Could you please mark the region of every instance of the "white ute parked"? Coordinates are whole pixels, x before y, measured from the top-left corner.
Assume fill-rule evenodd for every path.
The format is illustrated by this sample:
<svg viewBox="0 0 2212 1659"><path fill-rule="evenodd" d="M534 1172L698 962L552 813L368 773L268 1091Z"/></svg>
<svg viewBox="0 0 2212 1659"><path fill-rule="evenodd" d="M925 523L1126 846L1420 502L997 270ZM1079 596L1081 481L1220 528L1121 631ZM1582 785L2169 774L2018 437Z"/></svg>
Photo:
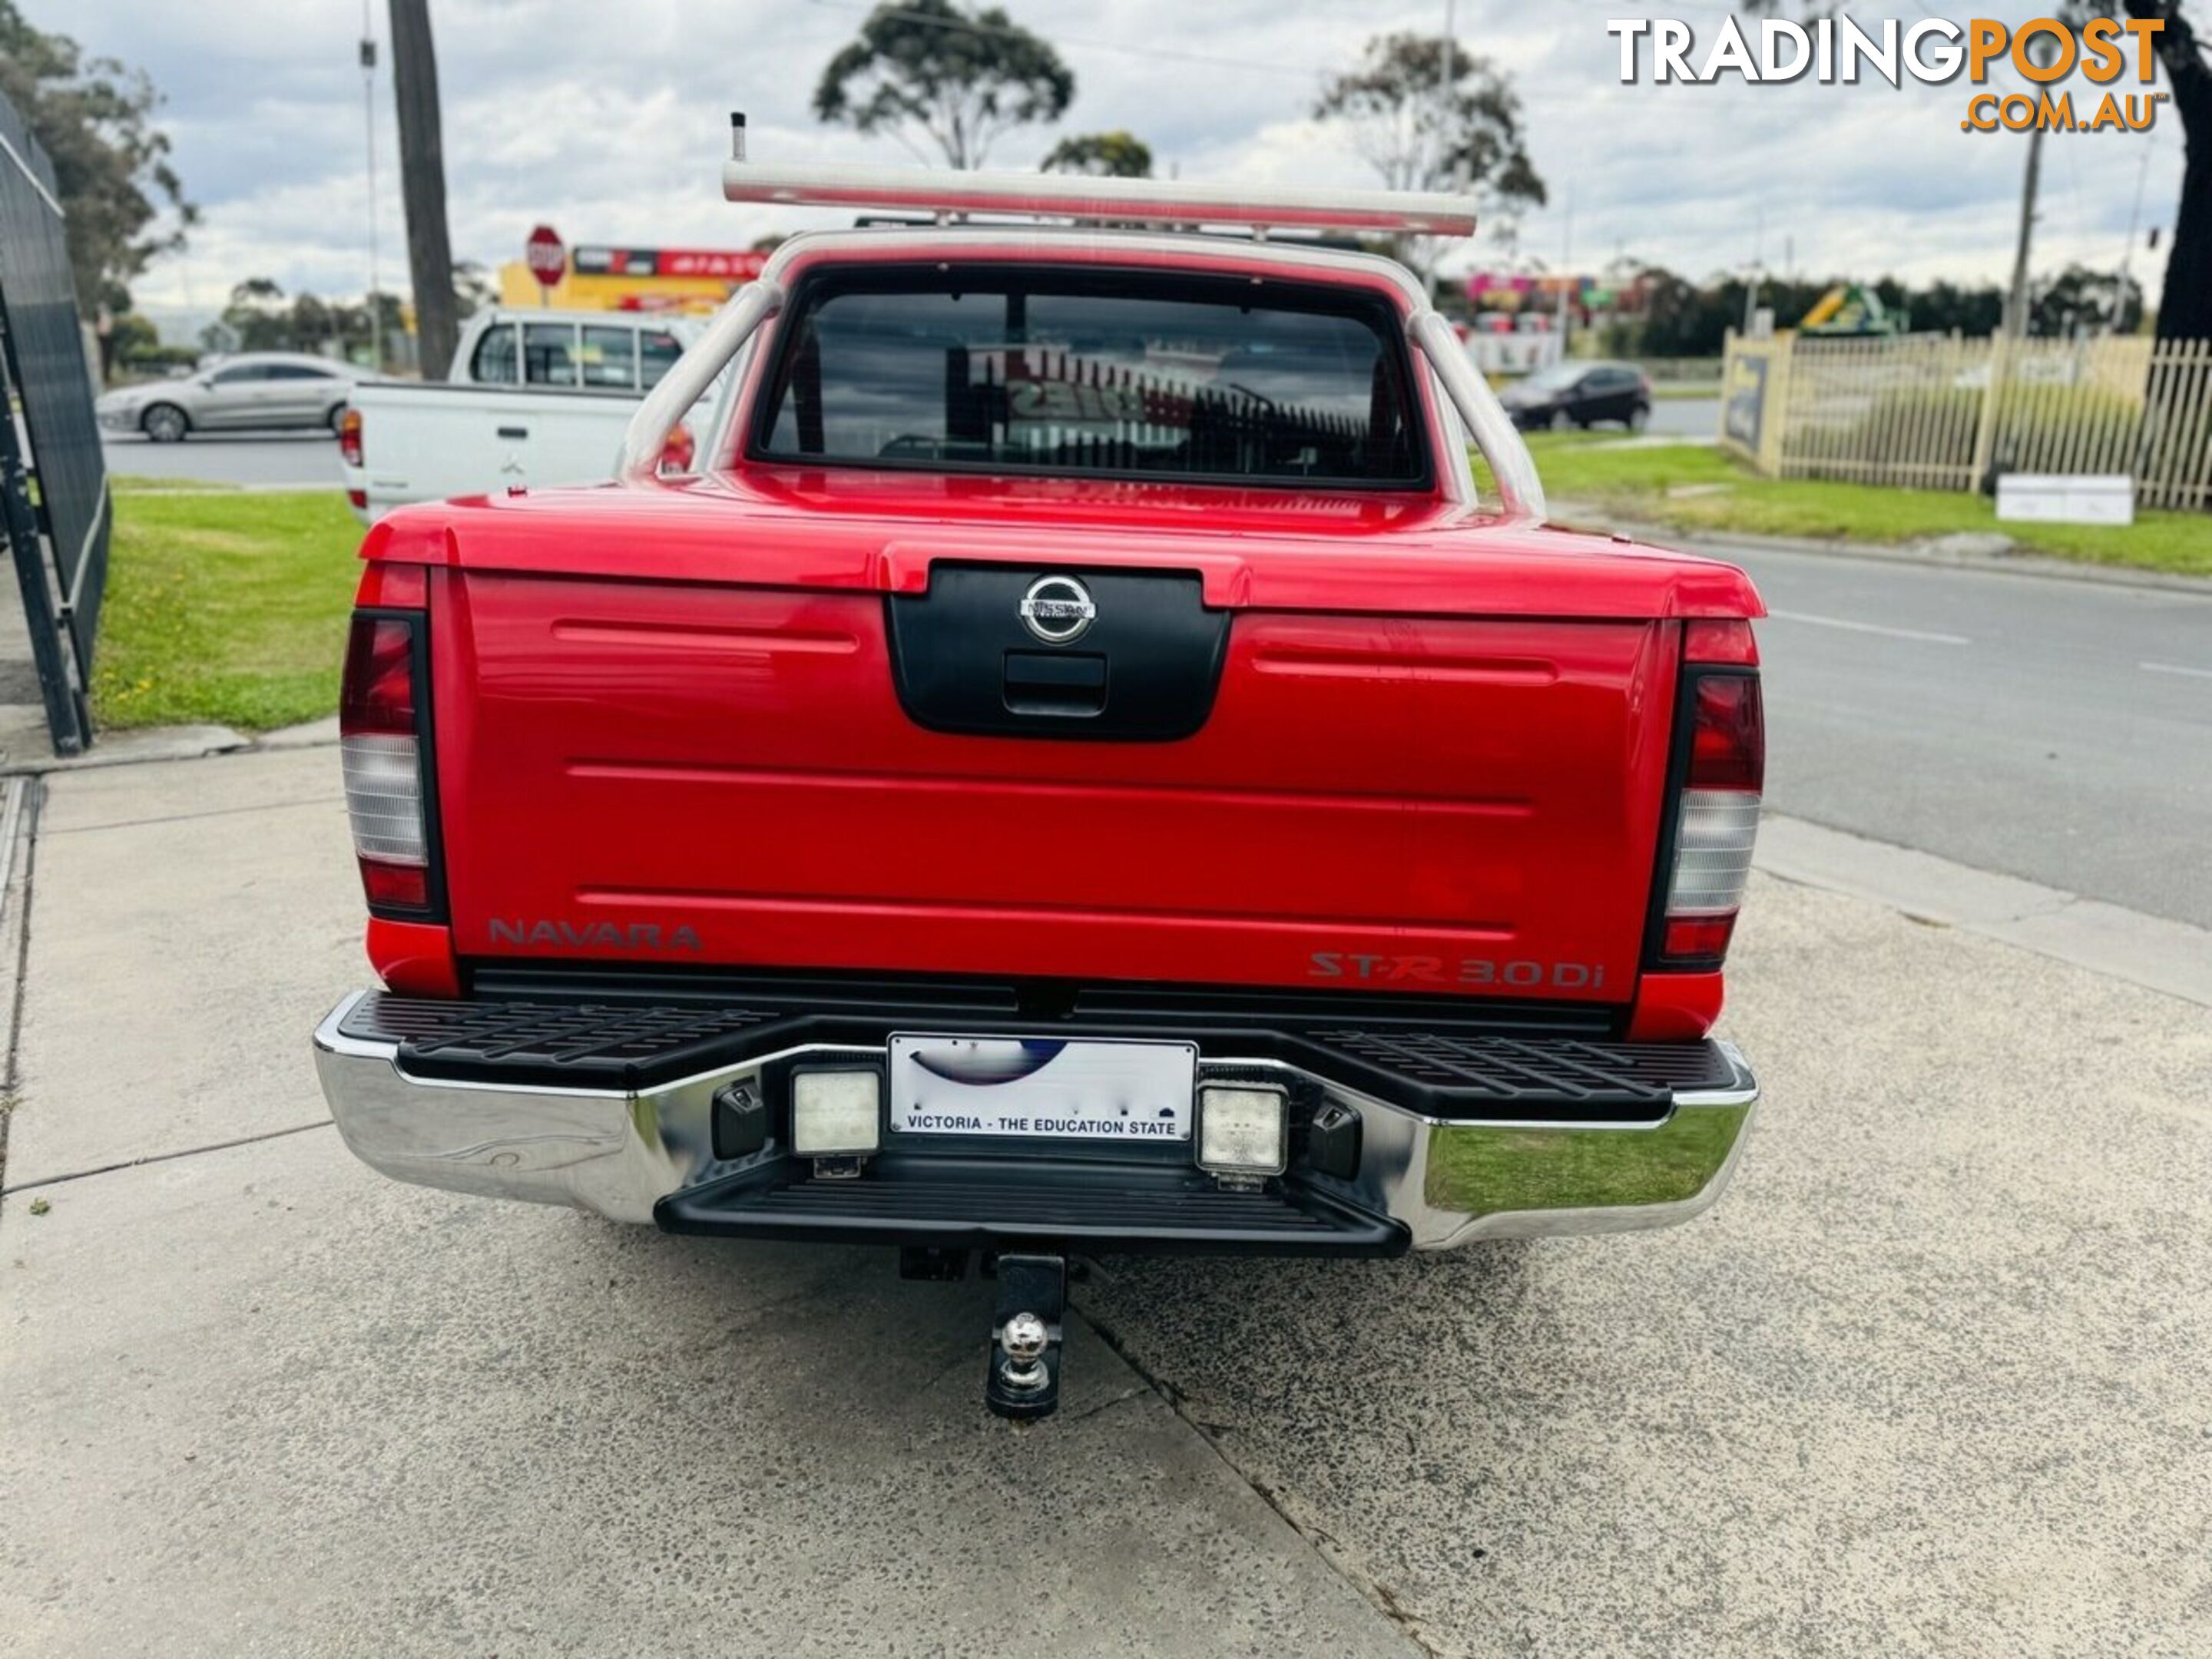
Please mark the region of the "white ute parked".
<svg viewBox="0 0 2212 1659"><path fill-rule="evenodd" d="M382 380L360 385L340 425L341 456L349 503L366 523L405 503L483 494L510 486L586 483L611 478L617 449L640 402L702 331L697 319L619 313L491 308L473 317L463 331L448 379L442 382ZM672 439L672 459L679 462L689 434L680 428Z"/></svg>

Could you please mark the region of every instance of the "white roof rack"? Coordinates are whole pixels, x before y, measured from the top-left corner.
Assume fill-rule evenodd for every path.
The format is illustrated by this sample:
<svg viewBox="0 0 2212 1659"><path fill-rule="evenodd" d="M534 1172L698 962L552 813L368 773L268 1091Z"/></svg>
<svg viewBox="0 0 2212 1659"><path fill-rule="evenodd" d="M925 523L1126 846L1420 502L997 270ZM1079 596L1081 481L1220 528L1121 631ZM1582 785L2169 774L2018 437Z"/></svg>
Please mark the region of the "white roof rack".
<svg viewBox="0 0 2212 1659"><path fill-rule="evenodd" d="M1131 224L1239 225L1261 230L1358 231L1468 237L1476 228L1475 203L1469 198L1441 193L1228 185L1052 173L989 173L860 166L763 164L745 159L744 117L732 114L733 156L723 165L723 190L728 201L926 212L938 215L1000 214Z"/></svg>

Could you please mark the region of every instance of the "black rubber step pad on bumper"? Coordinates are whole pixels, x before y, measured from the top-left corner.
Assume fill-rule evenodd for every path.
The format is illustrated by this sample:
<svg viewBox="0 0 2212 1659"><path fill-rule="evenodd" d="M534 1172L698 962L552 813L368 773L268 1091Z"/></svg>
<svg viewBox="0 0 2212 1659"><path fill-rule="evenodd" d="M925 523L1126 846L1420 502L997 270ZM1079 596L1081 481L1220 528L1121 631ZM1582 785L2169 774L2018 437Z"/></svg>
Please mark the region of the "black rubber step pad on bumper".
<svg viewBox="0 0 2212 1659"><path fill-rule="evenodd" d="M893 1030L961 1031L1012 1036L1113 1036L1196 1042L1203 1060L1271 1059L1427 1116L1499 1121L1570 1113L1580 1120L1641 1121L1664 1118L1677 1091L1727 1086L1733 1072L1715 1044L1618 1042L1578 1035L1485 1030L1483 1011L1423 1029L1396 1018L1361 1024L1299 1018L1294 1004L1181 1014L1157 1008L1055 1021L933 1004L776 1005L765 996L742 1004L488 999L424 1000L378 994L362 998L341 1026L346 1036L397 1044L401 1067L414 1076L525 1085L635 1090L666 1084L810 1042L881 1047Z"/></svg>

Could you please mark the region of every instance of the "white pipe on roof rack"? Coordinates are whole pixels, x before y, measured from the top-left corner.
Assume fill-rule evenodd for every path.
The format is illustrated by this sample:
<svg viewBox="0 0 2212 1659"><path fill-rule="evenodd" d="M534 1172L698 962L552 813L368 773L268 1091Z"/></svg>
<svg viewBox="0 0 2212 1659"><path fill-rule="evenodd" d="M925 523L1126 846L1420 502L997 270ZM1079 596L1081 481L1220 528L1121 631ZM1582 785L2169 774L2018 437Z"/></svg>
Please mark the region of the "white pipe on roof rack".
<svg viewBox="0 0 2212 1659"><path fill-rule="evenodd" d="M1127 223L1231 224L1263 228L1404 233L1442 236L1470 236L1475 229L1475 204L1470 198L1446 193L1212 185L1191 182L1058 174L939 171L883 167L764 163L734 157L723 163L723 194L730 201L915 211L937 214L991 213Z"/></svg>

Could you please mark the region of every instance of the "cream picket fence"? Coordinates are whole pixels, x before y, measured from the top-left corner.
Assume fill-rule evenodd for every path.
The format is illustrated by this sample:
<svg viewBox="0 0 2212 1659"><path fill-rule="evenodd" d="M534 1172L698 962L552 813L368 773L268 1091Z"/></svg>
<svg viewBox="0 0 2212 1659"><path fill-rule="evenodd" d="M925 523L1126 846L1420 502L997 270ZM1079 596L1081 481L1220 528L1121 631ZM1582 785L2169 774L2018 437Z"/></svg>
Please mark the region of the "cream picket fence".
<svg viewBox="0 0 2212 1659"><path fill-rule="evenodd" d="M1833 338L1782 333L1765 340L1729 339L1724 361L1721 443L1771 476L1841 480L1908 488L1972 491L1996 473L2128 474L2142 507L2212 511L2212 341L2164 342L2130 337L2060 343L1941 336Z"/></svg>

